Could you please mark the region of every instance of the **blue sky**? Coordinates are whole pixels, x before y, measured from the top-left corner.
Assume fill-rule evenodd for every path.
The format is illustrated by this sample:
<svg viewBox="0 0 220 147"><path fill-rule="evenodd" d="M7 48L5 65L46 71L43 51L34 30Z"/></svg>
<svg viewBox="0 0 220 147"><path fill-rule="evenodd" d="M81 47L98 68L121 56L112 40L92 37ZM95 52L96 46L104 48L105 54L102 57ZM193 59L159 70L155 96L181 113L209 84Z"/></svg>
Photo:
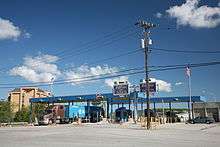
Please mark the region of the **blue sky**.
<svg viewBox="0 0 220 147"><path fill-rule="evenodd" d="M67 78L74 78L82 76L90 76L96 74L113 72L122 69L140 67L144 65L144 57L142 52L99 63L95 63L97 60L106 58L137 49L140 47L140 36L141 30L133 25L141 18L159 25L151 31L151 37L153 41L153 47L168 49L183 50L220 51L219 46L220 30L219 23L220 11L218 0L193 0L193 4L182 0L178 1L144 0L132 1L134 0L122 1L115 0L103 1L99 0L89 1L69 1L65 0L61 1L56 0L20 1L1 0L0 5L0 21L5 27L0 26L0 69L5 68L1 72L0 83L21 83L40 82L44 81L52 76L59 80ZM215 66L192 68L192 95L204 95L210 100L220 100L220 93L218 85L220 81L218 77L220 73L219 65ZM178 70L155 72L150 73L150 77L154 78L160 83L163 88L154 96L179 96L188 95L187 80L184 68ZM149 61L150 65L166 65L196 63L206 62L219 61L220 54L188 54L151 51ZM58 85L54 85L53 88L55 95L71 95L78 94L111 92L110 82L118 79L111 80L103 80L87 83L80 82L71 84ZM131 26L136 33L117 40L117 37L123 37L123 34L117 35L107 41L118 40L108 45L104 45L106 40L102 36L119 30L124 31L129 30ZM141 78L142 80L145 74L140 74L127 77L122 77L121 80L128 79L131 84L138 84ZM42 66L44 64L46 69L39 69L26 64L39 60ZM8 92L11 88L0 89L0 97L5 98ZM103 38L96 41L96 45L86 47L82 44L95 40L98 38ZM190 6L189 9L195 10L193 14L189 13L185 6ZM77 52L79 49L90 50L80 54ZM207 15L214 19L208 20L202 20ZM195 16L198 11L204 12L197 17ZM6 29L5 33L1 35L1 29ZM166 30L167 26L177 29ZM41 88L50 90L49 86ZM210 11L214 9L214 14ZM65 54L58 54L61 52Z"/></svg>

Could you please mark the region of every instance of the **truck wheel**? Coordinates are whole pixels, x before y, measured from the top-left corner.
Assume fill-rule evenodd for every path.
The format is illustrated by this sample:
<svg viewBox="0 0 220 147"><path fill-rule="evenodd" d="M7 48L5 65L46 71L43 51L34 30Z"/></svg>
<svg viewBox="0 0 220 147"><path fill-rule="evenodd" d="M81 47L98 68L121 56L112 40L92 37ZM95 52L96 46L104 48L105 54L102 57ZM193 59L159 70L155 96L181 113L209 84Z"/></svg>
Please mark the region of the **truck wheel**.
<svg viewBox="0 0 220 147"><path fill-rule="evenodd" d="M61 122L61 120L59 119L55 121L57 123L55 124L60 124Z"/></svg>
<svg viewBox="0 0 220 147"><path fill-rule="evenodd" d="M48 123L49 125L53 124L53 121L51 120L50 119Z"/></svg>

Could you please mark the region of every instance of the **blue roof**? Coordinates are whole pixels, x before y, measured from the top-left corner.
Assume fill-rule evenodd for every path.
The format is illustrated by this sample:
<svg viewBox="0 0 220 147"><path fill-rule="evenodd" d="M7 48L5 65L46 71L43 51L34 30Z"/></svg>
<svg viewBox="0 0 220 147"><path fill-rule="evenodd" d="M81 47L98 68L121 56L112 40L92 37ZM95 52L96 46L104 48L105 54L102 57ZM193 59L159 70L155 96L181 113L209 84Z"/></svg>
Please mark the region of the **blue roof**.
<svg viewBox="0 0 220 147"><path fill-rule="evenodd" d="M31 98L29 101L33 103L42 102L58 102L62 101L67 102L82 101L95 100L96 98L96 94L89 94L87 95L82 95L66 96L61 96L49 97L35 98ZM117 97L119 96L115 96L111 93L105 93L107 94L102 94L103 97L108 98L112 98Z"/></svg>
<svg viewBox="0 0 220 147"><path fill-rule="evenodd" d="M173 97L151 97L150 100L151 103L164 103L162 102L167 103L171 102L174 103L187 102L191 101L190 100L189 96L175 96ZM113 98L112 101L113 104L124 103L129 103L129 99L127 98ZM191 98L192 102L202 102L202 101L200 96L192 96ZM139 102L137 103L143 103L147 102L147 99L146 98L138 97L137 101Z"/></svg>
<svg viewBox="0 0 220 147"><path fill-rule="evenodd" d="M29 101L32 103L46 103L64 102L68 102L87 101L91 101L96 99L96 94L89 94L87 95L83 95L65 96L45 97L39 98L31 98ZM165 102L163 103L176 102L187 102L190 100L189 96L181 96L175 97L154 97L150 98L150 102L153 103L160 103ZM129 96L133 101L134 94L131 94L127 97L123 97L115 96L111 93L107 93L105 94L101 94L103 97L109 100L109 102L113 104L124 103L124 104L129 103ZM199 96L192 96L191 98L193 102L202 102L201 97ZM146 102L147 99L142 97L138 97L138 101L139 103L143 103Z"/></svg>

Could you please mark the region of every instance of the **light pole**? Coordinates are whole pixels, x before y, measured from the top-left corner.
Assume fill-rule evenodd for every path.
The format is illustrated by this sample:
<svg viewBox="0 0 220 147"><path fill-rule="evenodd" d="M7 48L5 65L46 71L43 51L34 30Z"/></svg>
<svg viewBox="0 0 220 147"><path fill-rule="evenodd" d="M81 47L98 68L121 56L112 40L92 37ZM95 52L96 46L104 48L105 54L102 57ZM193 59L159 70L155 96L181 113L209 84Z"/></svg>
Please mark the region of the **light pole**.
<svg viewBox="0 0 220 147"><path fill-rule="evenodd" d="M52 92L53 94L53 87L52 87L55 79L54 78L53 76L50 81L50 90L51 96L53 96Z"/></svg>
<svg viewBox="0 0 220 147"><path fill-rule="evenodd" d="M136 124L138 116L137 113L138 106L137 105L138 102L137 91L138 93L137 89L140 88L136 85L131 85L133 86L129 87L133 89L133 95L134 93L133 98L134 114L134 121Z"/></svg>
<svg viewBox="0 0 220 147"><path fill-rule="evenodd" d="M188 77L188 81L189 95L189 120L191 120L192 116L192 109L191 108L192 104L191 91L191 70L189 64L186 68L186 73Z"/></svg>

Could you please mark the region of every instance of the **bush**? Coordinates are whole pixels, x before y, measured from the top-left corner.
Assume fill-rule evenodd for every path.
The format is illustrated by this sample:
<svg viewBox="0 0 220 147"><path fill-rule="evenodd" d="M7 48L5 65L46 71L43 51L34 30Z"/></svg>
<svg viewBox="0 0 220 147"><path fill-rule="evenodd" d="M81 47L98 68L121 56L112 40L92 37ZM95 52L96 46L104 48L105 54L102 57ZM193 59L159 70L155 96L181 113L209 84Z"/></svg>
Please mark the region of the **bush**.
<svg viewBox="0 0 220 147"><path fill-rule="evenodd" d="M20 110L21 111L16 112L14 119L15 122L28 122L29 120L29 109L24 107Z"/></svg>
<svg viewBox="0 0 220 147"><path fill-rule="evenodd" d="M13 114L12 111L12 107L10 103L6 101L0 101L0 123L8 123L12 121Z"/></svg>

